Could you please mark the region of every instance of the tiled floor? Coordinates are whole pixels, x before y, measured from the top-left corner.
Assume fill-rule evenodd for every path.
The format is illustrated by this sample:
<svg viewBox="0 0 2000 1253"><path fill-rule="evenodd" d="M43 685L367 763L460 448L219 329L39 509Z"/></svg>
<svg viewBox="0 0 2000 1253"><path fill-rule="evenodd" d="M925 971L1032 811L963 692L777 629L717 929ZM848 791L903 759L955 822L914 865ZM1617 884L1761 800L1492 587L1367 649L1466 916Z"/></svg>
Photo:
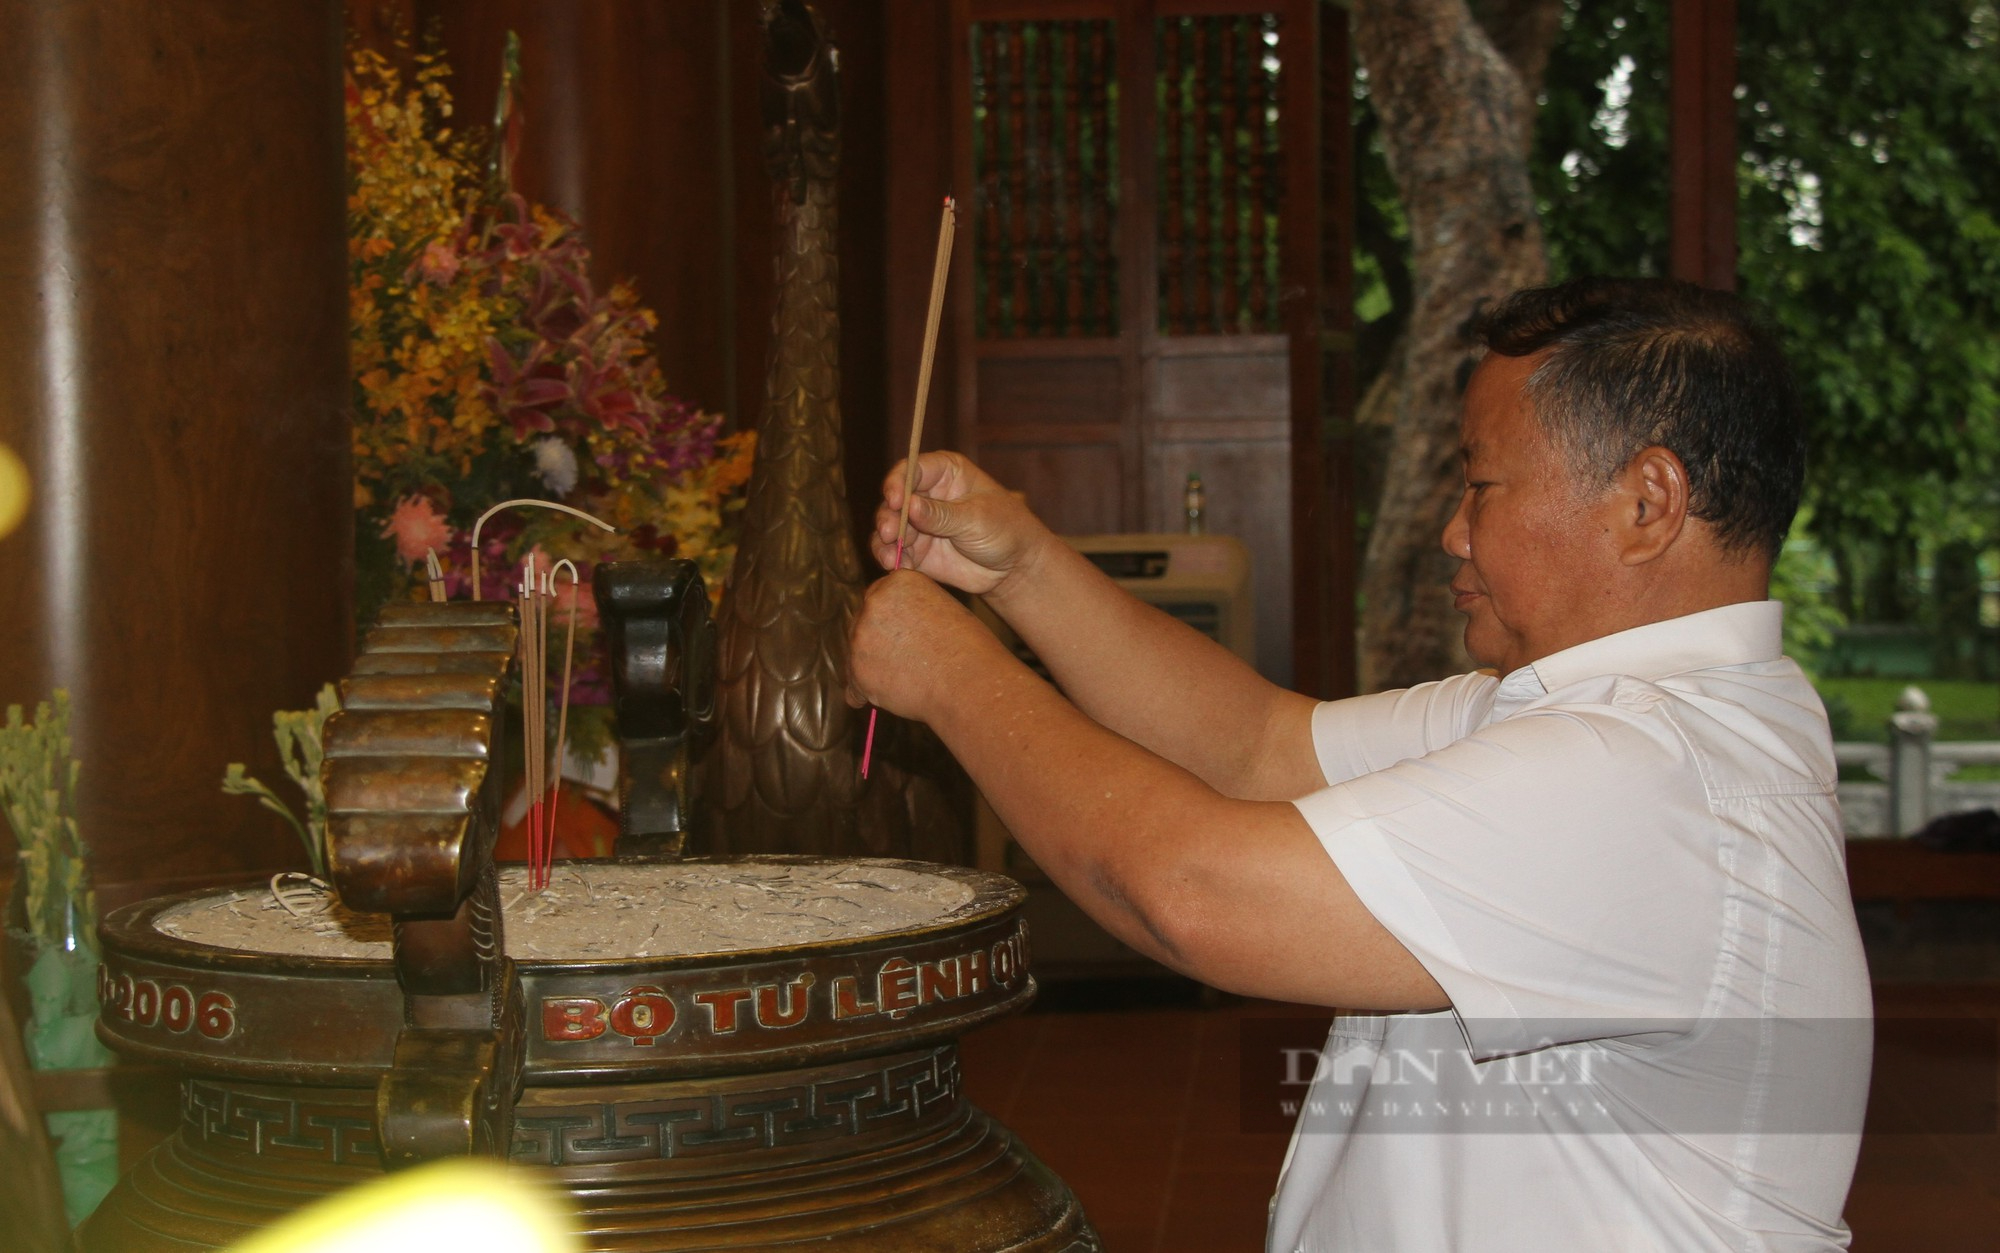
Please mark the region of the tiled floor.
<svg viewBox="0 0 2000 1253"><path fill-rule="evenodd" d="M1266 1207L1287 1142L1284 1132L1244 1132L1239 1107L1240 1038L1245 1019L1325 1016L1291 1006L1238 1002L1217 1005L1037 1013L998 1022L964 1040L964 1071L971 1098L1003 1121L1076 1191L1111 1253L1224 1253L1261 1248ZM1994 1102L2000 1075L1994 1033L2000 1021L2000 985L1877 987L1878 1016L1905 1022L1879 1034L1869 1126L1847 1212L1858 1253L1987 1253L2000 1247L2000 1126ZM1970 1021L1971 1031L1941 1027L1934 1020Z"/></svg>

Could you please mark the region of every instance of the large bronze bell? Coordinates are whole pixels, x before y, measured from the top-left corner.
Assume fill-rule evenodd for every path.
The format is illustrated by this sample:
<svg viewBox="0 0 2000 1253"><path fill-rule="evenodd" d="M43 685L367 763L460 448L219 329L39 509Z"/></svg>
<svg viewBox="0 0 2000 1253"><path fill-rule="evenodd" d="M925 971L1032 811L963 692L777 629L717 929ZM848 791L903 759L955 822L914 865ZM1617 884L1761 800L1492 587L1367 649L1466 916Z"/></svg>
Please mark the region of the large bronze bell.
<svg viewBox="0 0 2000 1253"><path fill-rule="evenodd" d="M330 872L344 907L393 919L393 939L339 938L366 955L314 956L188 938L191 918L260 915L262 886L161 898L119 910L105 921L100 1034L120 1052L181 1071L181 1127L126 1178L82 1230L84 1248L105 1253L219 1247L306 1202L389 1169L449 1154L490 1153L547 1170L574 1198L587 1248L606 1250L761 1248L802 1242L874 1250L1095 1250L1099 1243L1067 1187L961 1092L957 1036L1027 1004L1034 994L1020 887L999 875L919 862L782 856L584 863L556 877L572 894L607 876L641 889L582 908L647 909L681 896L725 919L647 956L577 955L533 917L545 898L494 872L501 692L516 630L511 607L489 602L398 606L369 634L326 737ZM685 771L706 693L672 683L707 671L686 654L710 638L699 580L687 563L610 573L598 596L616 648L621 707L651 703L624 808L627 840L672 849Z"/></svg>

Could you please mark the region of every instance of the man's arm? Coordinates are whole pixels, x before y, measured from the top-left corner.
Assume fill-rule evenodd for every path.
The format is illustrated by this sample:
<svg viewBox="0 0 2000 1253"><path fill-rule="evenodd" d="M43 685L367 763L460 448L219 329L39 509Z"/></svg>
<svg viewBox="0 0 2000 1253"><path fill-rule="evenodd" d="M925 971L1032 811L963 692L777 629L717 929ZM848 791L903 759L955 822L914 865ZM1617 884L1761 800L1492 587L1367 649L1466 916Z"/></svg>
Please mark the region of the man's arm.
<svg viewBox="0 0 2000 1253"><path fill-rule="evenodd" d="M856 631L852 662L857 696L934 727L1026 849L1091 916L1138 950L1212 985L1251 995L1359 1009L1437 1009L1448 1003L1438 984L1358 900L1296 809L1290 804L1227 798L1201 779L1094 722L1036 677L930 580L900 573L873 586Z"/></svg>
<svg viewBox="0 0 2000 1253"><path fill-rule="evenodd" d="M1312 742L1313 699L1274 686L1220 644L1130 596L1033 516L1026 506L958 454L933 453L920 456L917 493L910 510L911 540L903 565L983 597L1036 654L1078 709L1114 732L1190 771L1220 793L1241 799L1289 800L1323 785ZM885 568L894 564L896 525L902 501L903 468L900 464L886 479L873 548Z"/></svg>
<svg viewBox="0 0 2000 1253"><path fill-rule="evenodd" d="M1491 708L1499 682L1488 674L1473 672L1406 689L1381 692L1317 705L1312 714L1312 739L1326 783L1346 782L1427 754L1456 742L1480 725Z"/></svg>

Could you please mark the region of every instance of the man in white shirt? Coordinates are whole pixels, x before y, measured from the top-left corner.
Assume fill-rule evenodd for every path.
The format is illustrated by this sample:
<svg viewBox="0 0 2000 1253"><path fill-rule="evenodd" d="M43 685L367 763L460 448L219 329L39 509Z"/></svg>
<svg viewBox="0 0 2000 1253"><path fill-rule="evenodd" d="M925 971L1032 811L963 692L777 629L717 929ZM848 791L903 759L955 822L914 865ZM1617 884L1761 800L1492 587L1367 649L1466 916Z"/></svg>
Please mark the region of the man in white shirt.
<svg viewBox="0 0 2000 1253"><path fill-rule="evenodd" d="M1273 687L1217 645L1125 596L962 457L921 457L905 567L873 586L853 640L854 695L936 728L1028 851L1101 923L1140 950L1222 989L1356 1010L1336 1020L1272 1208L1271 1249L1825 1249L1846 1245L1840 1210L1852 1172L1868 1073L1869 986L1844 880L1829 731L1813 690L1779 650L1779 607L1765 599L1769 571L1799 498L1804 444L1790 377L1774 344L1732 297L1663 281L1584 280L1519 294L1483 321L1487 351L1467 383L1461 435L1467 489L1443 541L1462 564L1452 586L1472 657L1498 671L1327 705ZM1049 666L1062 695L1027 671L932 580L983 595ZM889 477L874 548L889 565L901 495L900 469Z"/></svg>

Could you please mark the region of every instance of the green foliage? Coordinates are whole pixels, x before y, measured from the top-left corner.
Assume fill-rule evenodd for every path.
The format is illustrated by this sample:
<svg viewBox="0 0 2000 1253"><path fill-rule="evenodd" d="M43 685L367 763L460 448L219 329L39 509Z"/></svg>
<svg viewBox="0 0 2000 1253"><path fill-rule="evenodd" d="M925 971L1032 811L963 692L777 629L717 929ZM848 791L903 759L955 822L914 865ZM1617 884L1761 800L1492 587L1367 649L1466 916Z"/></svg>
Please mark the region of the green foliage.
<svg viewBox="0 0 2000 1253"><path fill-rule="evenodd" d="M1742 268L1745 290L1769 304L1786 330L1818 428L1812 491L1822 538L1919 533L1932 542L1993 540L2000 458L2000 137L2000 58L1989 0L1911 0L1895 5L1827 6L1765 0L1743 10Z"/></svg>
<svg viewBox="0 0 2000 1253"><path fill-rule="evenodd" d="M1992 683L1957 680L1922 679L1913 684L1923 690L1939 720L1938 740L2000 740L2000 692ZM1911 680L1888 678L1821 678L1814 683L1830 710L1837 701L1849 711L1850 721L1839 738L1878 741L1885 737L1887 723L1903 690L1912 685Z"/></svg>
<svg viewBox="0 0 2000 1253"><path fill-rule="evenodd" d="M1356 387L1364 392L1387 366L1392 345L1407 321L1413 299L1413 280L1410 268L1408 224L1395 180L1389 169L1381 137L1379 119L1370 100L1365 72L1357 68L1352 112L1356 175L1353 263L1357 334ZM1363 493L1363 501L1372 501L1372 493Z"/></svg>
<svg viewBox="0 0 2000 1253"><path fill-rule="evenodd" d="M1820 656L1834 643L1835 634L1847 621L1825 592L1832 573L1830 562L1806 534L1811 518L1810 509L1800 511L1772 572L1769 595L1784 605L1783 643L1785 652L1809 671L1816 670Z"/></svg>
<svg viewBox="0 0 2000 1253"><path fill-rule="evenodd" d="M1580 274L1658 275L1668 271L1668 180L1669 0L1621 0L1587 4L1572 0L1562 34L1550 55L1530 158L1553 280Z"/></svg>
<svg viewBox="0 0 2000 1253"><path fill-rule="evenodd" d="M307 854L314 876L326 877L325 843L327 807L320 779L324 724L341 707L336 687L329 682L318 692L314 709L276 712L272 715L274 735L286 773L305 798L307 816L304 822L270 787L247 774L244 763L228 763L222 787L226 794L255 796L261 806L283 818L293 828Z"/></svg>
<svg viewBox="0 0 2000 1253"><path fill-rule="evenodd" d="M1815 536L1855 582L1856 549L2000 540L2000 110L2000 27L1992 0L1914 0L1894 5L1827 5L1800 0L1746 0L1739 10L1740 277L1743 290L1772 312L1795 362L1814 431L1814 461L1807 486ZM1668 0L1574 3L1550 64L1533 157L1554 273L1661 273L1667 264Z"/></svg>

